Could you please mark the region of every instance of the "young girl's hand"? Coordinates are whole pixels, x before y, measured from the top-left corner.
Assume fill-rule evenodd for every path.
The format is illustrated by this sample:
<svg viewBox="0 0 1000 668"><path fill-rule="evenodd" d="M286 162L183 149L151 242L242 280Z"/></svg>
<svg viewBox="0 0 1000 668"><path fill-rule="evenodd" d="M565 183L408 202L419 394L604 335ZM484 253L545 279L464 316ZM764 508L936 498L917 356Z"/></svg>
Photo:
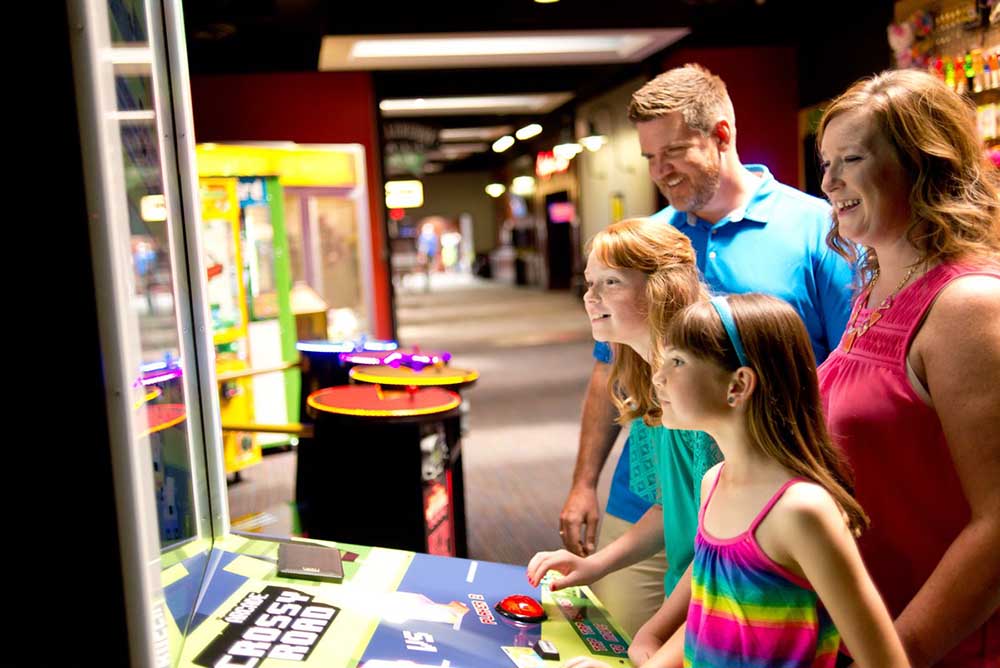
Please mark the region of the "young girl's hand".
<svg viewBox="0 0 1000 668"><path fill-rule="evenodd" d="M647 660L655 654L658 649L662 646L661 642L650 634L644 635L639 632L635 637L629 647L628 651L628 655L633 664L638 667L643 665Z"/></svg>
<svg viewBox="0 0 1000 668"><path fill-rule="evenodd" d="M601 576L591 558L582 558L564 549L554 551L537 553L529 562L527 569L527 577L530 584L535 587L550 569L561 573L563 577L554 579L549 588L554 591L571 586L590 584Z"/></svg>

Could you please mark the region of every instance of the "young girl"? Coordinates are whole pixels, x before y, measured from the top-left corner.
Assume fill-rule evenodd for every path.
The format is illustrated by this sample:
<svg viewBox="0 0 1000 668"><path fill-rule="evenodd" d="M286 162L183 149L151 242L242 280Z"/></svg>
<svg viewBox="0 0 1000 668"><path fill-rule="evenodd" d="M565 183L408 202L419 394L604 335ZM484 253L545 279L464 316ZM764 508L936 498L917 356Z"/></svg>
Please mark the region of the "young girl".
<svg viewBox="0 0 1000 668"><path fill-rule="evenodd" d="M712 435L726 458L704 475L686 624L643 667L681 665L709 668L800 666L833 668L842 640L859 668L891 668L909 665L886 609L861 561L854 539L868 523L865 514L849 492L852 478L825 430L812 351L804 325L789 304L761 293L720 297L684 308L668 325L662 364L653 379L666 426L676 429L700 429Z"/></svg>
<svg viewBox="0 0 1000 668"><path fill-rule="evenodd" d="M612 342L613 358L608 387L619 410L619 422L630 424L632 488L656 503L622 536L584 559L566 550L537 553L528 564L527 577L534 587L550 568L565 576L552 584L553 590L573 585L588 584L666 548L667 567L660 596L672 593L692 560L702 475L722 457L709 436L701 432L667 429L659 425L660 408L652 387L652 371L658 364L665 326L682 307L709 296L700 281L690 240L672 226L642 218L617 222L599 233L592 239L585 274L588 287L584 302L596 340ZM656 612L657 628L676 629L682 624L687 597L683 596L681 606ZM647 649L650 654L663 644L658 640ZM632 647L642 646L641 628ZM643 471L638 470L641 461L648 463Z"/></svg>

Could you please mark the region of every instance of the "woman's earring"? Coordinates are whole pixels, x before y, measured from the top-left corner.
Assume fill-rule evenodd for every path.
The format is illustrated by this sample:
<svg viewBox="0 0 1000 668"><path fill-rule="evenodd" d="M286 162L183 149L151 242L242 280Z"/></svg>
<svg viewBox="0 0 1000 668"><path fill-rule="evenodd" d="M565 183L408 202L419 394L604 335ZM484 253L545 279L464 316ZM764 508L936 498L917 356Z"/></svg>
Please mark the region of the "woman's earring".
<svg viewBox="0 0 1000 668"><path fill-rule="evenodd" d="M736 401L736 397L732 395L727 396L727 403L730 405L735 405Z"/></svg>

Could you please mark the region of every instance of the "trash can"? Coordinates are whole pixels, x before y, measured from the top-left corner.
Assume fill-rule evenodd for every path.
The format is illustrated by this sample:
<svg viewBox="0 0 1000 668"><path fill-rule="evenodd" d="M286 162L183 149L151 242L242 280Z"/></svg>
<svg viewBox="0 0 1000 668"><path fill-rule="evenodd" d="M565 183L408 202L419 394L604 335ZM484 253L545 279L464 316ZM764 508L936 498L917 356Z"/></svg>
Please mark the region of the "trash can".
<svg viewBox="0 0 1000 668"><path fill-rule="evenodd" d="M473 385L480 375L475 370L444 365L440 362L417 367L429 356L424 354L421 359L415 360L415 366L374 366L360 365L352 367L349 373L351 379L357 382L370 383L385 388L401 388L440 387L456 392L462 399L457 414L444 419L446 448L451 474L449 490L450 501L454 511L456 556L468 557L468 544L465 514L464 471L462 460L461 438L468 433L468 422L469 402L463 395L463 390Z"/></svg>
<svg viewBox="0 0 1000 668"><path fill-rule="evenodd" d="M308 396L308 404L315 414L314 438L300 442L297 459L296 499L302 533L308 537L409 550L457 557L457 512L461 510L461 535L464 539L464 508L458 509L452 499L454 475L446 439L446 421L457 419L461 399L457 393L436 387L395 390L366 383L321 389Z"/></svg>

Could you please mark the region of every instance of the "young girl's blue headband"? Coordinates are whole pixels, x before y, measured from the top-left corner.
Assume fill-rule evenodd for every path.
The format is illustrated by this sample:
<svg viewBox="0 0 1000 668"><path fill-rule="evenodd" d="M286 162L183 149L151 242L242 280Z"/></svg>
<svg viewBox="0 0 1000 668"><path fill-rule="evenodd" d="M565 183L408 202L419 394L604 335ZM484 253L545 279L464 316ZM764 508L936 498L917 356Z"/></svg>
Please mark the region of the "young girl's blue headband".
<svg viewBox="0 0 1000 668"><path fill-rule="evenodd" d="M741 366L750 366L743 347L741 338L732 313L731 308L725 296L711 297L710 302L720 317L720 318L736 354Z"/></svg>

